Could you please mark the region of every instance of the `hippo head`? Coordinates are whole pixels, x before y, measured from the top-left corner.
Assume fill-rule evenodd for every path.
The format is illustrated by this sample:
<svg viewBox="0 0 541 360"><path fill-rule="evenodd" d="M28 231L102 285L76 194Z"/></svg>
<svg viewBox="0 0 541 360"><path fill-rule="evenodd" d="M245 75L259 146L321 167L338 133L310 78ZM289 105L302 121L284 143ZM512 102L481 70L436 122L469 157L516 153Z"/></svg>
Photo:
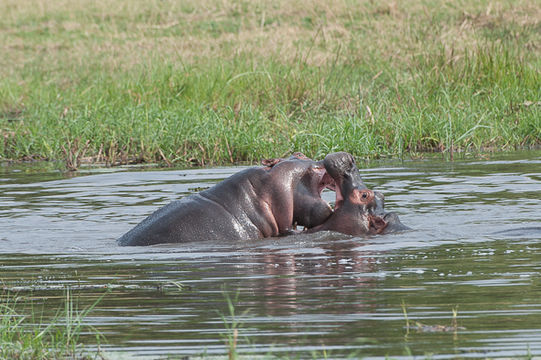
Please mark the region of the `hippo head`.
<svg viewBox="0 0 541 360"><path fill-rule="evenodd" d="M384 194L367 189L362 180L353 156L345 152L328 154L322 162L328 174L334 181L334 185L327 186L336 191L336 200L334 212L324 223L309 230L312 232L324 230L330 230L352 235L385 233L409 229L401 223L396 214L384 212Z"/></svg>
<svg viewBox="0 0 541 360"><path fill-rule="evenodd" d="M282 182L285 184L292 184L293 188L293 223L308 228L314 227L323 223L332 215L333 211L329 204L321 198L321 193L325 188L334 189L334 180L328 173L322 161L315 161L309 158L302 153L296 152L288 158L279 158L262 160L262 164L272 171L277 182ZM285 181L284 177L293 177L291 182Z"/></svg>

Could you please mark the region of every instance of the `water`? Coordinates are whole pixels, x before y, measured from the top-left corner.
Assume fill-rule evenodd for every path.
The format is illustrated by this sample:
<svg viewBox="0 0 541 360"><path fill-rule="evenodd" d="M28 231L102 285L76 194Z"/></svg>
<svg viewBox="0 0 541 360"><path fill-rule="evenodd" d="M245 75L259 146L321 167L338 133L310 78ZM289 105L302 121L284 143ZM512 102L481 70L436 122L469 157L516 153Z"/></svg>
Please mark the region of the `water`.
<svg viewBox="0 0 541 360"><path fill-rule="evenodd" d="M409 232L366 238L354 238L326 233L288 237L233 244L200 243L129 248L117 247L114 240L161 205L212 185L242 168L227 168L165 171L128 169L88 169L69 179L56 171L38 170L28 166L0 166L0 280L4 289L29 297L35 308L44 309L44 318L54 315L63 305L66 286L81 310L110 290L84 321L104 334L108 342L99 345L106 353L162 358L198 354L228 354L223 337L227 326L239 323L238 352L306 358L341 358L349 356L368 358L409 358L430 354L434 358L457 358L514 357L541 354L541 151L532 151L476 160L448 162L423 160L400 163L374 163L361 170L365 184L386 194L386 208L399 214L403 223L415 229ZM90 334L83 339L92 347L96 339ZM227 298L234 303L235 316L230 315ZM327 200L333 200L334 193L323 193ZM458 310L454 327L453 309ZM410 323L407 329L404 308Z"/></svg>

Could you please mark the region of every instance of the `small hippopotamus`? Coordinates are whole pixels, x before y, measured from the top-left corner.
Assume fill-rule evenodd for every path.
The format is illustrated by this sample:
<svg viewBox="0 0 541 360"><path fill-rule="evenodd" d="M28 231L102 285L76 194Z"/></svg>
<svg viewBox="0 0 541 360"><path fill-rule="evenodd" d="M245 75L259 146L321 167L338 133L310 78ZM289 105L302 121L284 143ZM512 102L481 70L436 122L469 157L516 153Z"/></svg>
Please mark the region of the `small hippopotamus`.
<svg viewBox="0 0 541 360"><path fill-rule="evenodd" d="M396 213L385 213L384 208L384 198L383 194L368 189L362 181L359 171L351 154L344 152L328 154L323 161L327 173L333 178L336 197L334 213L323 223L307 230L310 233L326 230L339 232L350 235L379 234L408 230L409 228L401 223Z"/></svg>
<svg viewBox="0 0 541 360"><path fill-rule="evenodd" d="M279 236L294 233L297 224L308 228L312 228L321 224L330 217L333 212L331 208L321 197L322 189L334 187L334 181L327 173L322 161L315 161L298 152L287 159L273 159L262 162L266 166L250 168L239 172L209 189L173 202L159 209L117 240L120 246L142 246L165 243L176 243L207 240L219 241L224 240L234 241Z"/></svg>

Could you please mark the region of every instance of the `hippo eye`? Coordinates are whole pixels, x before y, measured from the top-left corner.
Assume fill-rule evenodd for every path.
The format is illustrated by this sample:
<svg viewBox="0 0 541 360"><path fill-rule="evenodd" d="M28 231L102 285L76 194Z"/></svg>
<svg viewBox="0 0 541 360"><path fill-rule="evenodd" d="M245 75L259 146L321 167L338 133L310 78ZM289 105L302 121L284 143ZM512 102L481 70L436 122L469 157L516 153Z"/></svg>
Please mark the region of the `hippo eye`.
<svg viewBox="0 0 541 360"><path fill-rule="evenodd" d="M368 195L365 191L363 194L362 192L362 198L365 199L369 196Z"/></svg>

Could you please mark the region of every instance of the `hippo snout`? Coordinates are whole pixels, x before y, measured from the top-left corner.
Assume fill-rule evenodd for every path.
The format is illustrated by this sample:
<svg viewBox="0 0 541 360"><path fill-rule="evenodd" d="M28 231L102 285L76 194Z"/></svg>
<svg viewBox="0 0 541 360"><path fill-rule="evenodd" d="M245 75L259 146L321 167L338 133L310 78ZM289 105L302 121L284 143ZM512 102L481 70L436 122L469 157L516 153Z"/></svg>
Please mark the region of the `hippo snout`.
<svg viewBox="0 0 541 360"><path fill-rule="evenodd" d="M330 176L336 179L341 177L345 174L351 171L355 166L355 161L352 155L348 153L344 152L338 152L329 154L324 158L323 163L326 169Z"/></svg>
<svg viewBox="0 0 541 360"><path fill-rule="evenodd" d="M408 226L404 225L400 220L397 214L393 212L388 212L390 213L386 213L383 217L383 219L387 224L387 226L385 230L385 233L389 233L402 231L411 230Z"/></svg>

